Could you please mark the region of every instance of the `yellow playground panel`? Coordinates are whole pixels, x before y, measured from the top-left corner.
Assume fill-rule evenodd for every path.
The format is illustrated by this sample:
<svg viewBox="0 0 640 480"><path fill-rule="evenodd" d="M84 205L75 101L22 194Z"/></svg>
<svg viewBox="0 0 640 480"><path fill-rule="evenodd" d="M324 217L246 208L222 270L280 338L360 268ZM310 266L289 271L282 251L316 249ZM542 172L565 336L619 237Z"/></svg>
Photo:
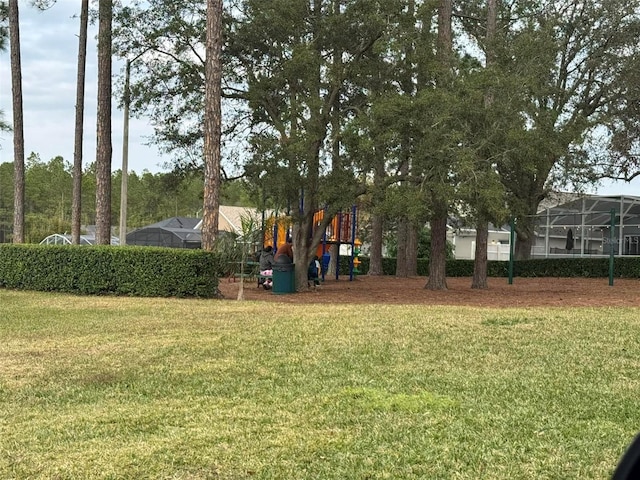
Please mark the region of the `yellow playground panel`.
<svg viewBox="0 0 640 480"><path fill-rule="evenodd" d="M286 241L288 235L289 235L292 223L291 221L291 217L287 216L275 217L277 216L271 216L265 220L264 231L263 246L274 246L276 249L282 246Z"/></svg>

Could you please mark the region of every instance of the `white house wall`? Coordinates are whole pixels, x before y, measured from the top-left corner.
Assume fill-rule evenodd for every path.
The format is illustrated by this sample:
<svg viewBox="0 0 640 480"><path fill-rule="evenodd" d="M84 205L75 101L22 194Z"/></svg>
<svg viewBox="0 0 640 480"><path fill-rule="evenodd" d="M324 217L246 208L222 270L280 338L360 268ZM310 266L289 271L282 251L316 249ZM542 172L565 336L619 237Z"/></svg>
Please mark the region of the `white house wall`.
<svg viewBox="0 0 640 480"><path fill-rule="evenodd" d="M454 257L457 259L475 259L475 254L476 242L475 231L466 230L462 233L451 230L448 234L448 239L454 247ZM508 260L509 256L509 248L510 232L498 231L490 231L488 235L487 255L489 260Z"/></svg>

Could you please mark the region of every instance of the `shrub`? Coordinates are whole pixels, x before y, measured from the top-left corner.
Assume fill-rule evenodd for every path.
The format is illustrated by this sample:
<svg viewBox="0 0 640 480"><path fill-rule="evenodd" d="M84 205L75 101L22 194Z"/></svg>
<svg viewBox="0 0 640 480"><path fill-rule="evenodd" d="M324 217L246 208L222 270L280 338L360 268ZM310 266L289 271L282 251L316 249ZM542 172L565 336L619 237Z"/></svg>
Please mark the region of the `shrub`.
<svg viewBox="0 0 640 480"><path fill-rule="evenodd" d="M71 293L101 295L108 294L153 297L214 297L218 291L218 280L221 270L221 262L218 254L203 251L148 247L25 245L0 244L0 287L30 290L67 292Z"/></svg>
<svg viewBox="0 0 640 480"><path fill-rule="evenodd" d="M514 277L569 277L598 278L609 277L609 258L599 257L601 258L554 258L514 261ZM614 261L614 276L625 278L640 278L640 257L616 257ZM447 260L446 267L447 277L469 277L473 275L474 260ZM509 261L488 261L488 277L508 277ZM383 275L395 275L396 267L396 258L382 258ZM417 270L419 276L428 276L429 259L418 259ZM349 275L350 256L340 256L340 275ZM361 262L360 269L360 274L366 274L369 268L369 257L358 257Z"/></svg>

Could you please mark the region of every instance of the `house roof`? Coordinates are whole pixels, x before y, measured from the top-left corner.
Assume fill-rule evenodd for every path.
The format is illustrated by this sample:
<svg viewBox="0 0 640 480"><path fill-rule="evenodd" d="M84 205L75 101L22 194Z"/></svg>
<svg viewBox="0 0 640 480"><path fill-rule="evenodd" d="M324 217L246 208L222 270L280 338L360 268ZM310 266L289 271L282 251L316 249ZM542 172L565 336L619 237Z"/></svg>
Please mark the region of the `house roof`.
<svg viewBox="0 0 640 480"><path fill-rule="evenodd" d="M257 209L248 207L220 206L219 213L221 219L218 224L221 228L222 218L232 226L234 233L242 234L242 219L249 217L254 219L260 221L261 215Z"/></svg>
<svg viewBox="0 0 640 480"><path fill-rule="evenodd" d="M219 214L218 229L220 230L229 231L238 234L242 234L242 218L250 217L260 222L262 214L257 208L250 207L226 206L222 205L219 208ZM200 220L193 228L200 230L202 226L202 221Z"/></svg>
<svg viewBox="0 0 640 480"><path fill-rule="evenodd" d="M200 221L198 218L184 217L172 217L161 221L147 226L144 228L155 228L178 229L194 229Z"/></svg>
<svg viewBox="0 0 640 480"><path fill-rule="evenodd" d="M202 219L187 217L172 217L150 225L148 225L128 234L127 239L134 238L135 233L143 230L147 232L157 232L161 231L170 232L185 242L201 242ZM237 234L242 234L242 219L249 217L255 219L257 223L261 223L262 217L261 211L255 208L249 207L226 206L222 205L219 208L219 212L218 231L226 231ZM272 212L266 212L268 216Z"/></svg>
<svg viewBox="0 0 640 480"><path fill-rule="evenodd" d="M570 192L564 192L552 191L539 203L538 208L538 213L545 212L547 209L557 207L557 206L566 204L581 198L586 195Z"/></svg>

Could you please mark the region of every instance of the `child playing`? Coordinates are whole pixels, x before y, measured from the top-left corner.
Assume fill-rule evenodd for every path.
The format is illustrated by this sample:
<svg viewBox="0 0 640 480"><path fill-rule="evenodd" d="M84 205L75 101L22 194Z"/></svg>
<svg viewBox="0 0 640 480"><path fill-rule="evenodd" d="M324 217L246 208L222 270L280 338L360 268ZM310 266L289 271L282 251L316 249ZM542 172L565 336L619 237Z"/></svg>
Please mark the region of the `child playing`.
<svg viewBox="0 0 640 480"><path fill-rule="evenodd" d="M316 287L320 285L319 277L321 273L321 268L318 256L314 256L309 265L308 270L308 287L311 287L311 281L313 281L313 286Z"/></svg>

